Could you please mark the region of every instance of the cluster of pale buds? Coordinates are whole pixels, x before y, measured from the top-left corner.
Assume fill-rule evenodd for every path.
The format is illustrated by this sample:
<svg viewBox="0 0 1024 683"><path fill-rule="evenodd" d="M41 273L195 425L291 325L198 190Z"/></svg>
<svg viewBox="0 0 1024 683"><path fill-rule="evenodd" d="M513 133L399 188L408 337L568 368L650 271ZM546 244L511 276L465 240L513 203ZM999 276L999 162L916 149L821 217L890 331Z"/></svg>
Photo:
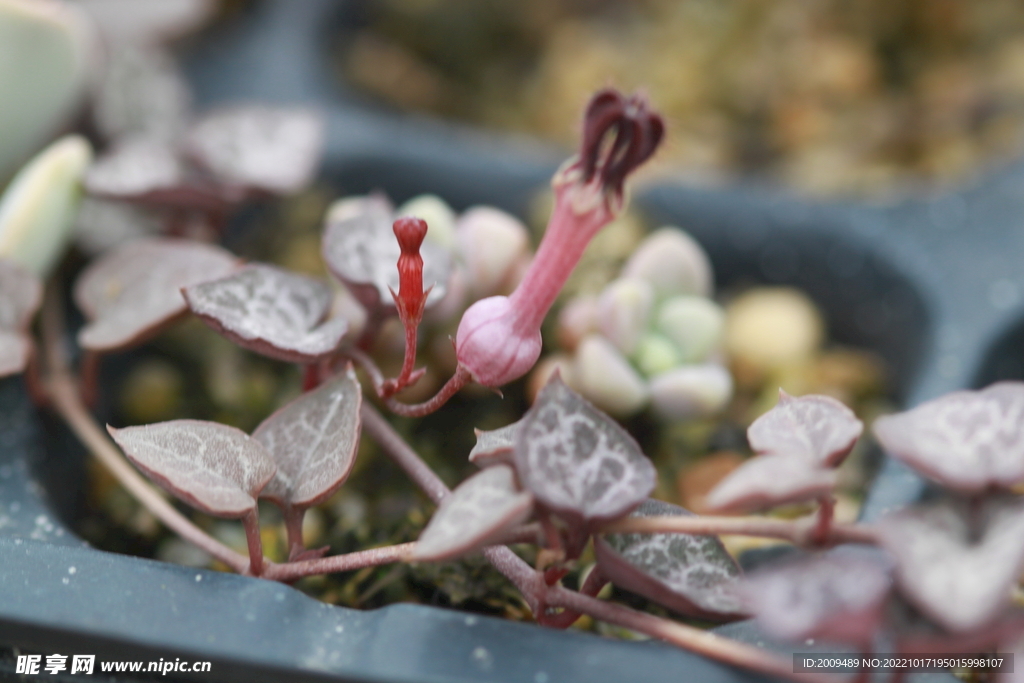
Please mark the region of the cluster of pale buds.
<svg viewBox="0 0 1024 683"><path fill-rule="evenodd" d="M720 360L725 315L721 307L709 298L714 285L711 264L701 247L682 230L668 226L649 235L626 262L618 278L607 285L599 295L581 295L569 301L560 312L556 333L561 351L542 360L534 372L530 386L541 386L554 369L559 369L564 381L601 409L618 417L628 417L650 406L665 420L704 417L720 411L732 397L733 385L731 376Z"/></svg>

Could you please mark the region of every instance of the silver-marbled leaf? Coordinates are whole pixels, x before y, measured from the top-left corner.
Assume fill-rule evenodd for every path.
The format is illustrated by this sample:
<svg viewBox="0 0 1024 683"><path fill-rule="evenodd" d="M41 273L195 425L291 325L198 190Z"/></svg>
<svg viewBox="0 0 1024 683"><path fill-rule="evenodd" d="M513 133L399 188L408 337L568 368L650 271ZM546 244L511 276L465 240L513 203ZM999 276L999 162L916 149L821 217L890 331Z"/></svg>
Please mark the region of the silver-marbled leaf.
<svg viewBox="0 0 1024 683"><path fill-rule="evenodd" d="M522 421L521 420L495 430L483 430L475 429L476 442L468 457L469 461L481 467L486 467L496 463L511 463L514 451L514 441L515 435Z"/></svg>
<svg viewBox="0 0 1024 683"><path fill-rule="evenodd" d="M43 287L40 278L12 261L0 258L0 378L22 372L28 363L32 347L27 332L30 323L41 304Z"/></svg>
<svg viewBox="0 0 1024 683"><path fill-rule="evenodd" d="M816 500L831 494L837 482L836 470L823 468L813 461L801 456L775 455L763 455L751 458L730 473L710 491L705 500L707 510L717 512L752 512L780 505Z"/></svg>
<svg viewBox="0 0 1024 683"><path fill-rule="evenodd" d="M328 212L322 244L322 251L325 261L333 274L346 285L363 305L372 310L380 306L394 306L391 290L399 292L399 279L397 264L401 251L393 231L395 216L390 202L380 194L338 201ZM444 298L451 268L451 255L446 249L430 240L428 236L421 246L420 253L423 260L423 286L431 288L425 305L430 306Z"/></svg>
<svg viewBox="0 0 1024 683"><path fill-rule="evenodd" d="M920 405L909 411L879 418L874 424L873 431L885 450L911 467L951 489L975 493L991 486L1008 488L1024 482L1024 382L1008 382L995 383L980 391L956 391Z"/></svg>
<svg viewBox="0 0 1024 683"><path fill-rule="evenodd" d="M570 521L595 522L613 520L630 512L646 499L655 486L656 470L632 437L617 423L567 387L556 373L540 392L533 406L523 419L515 437L514 462L522 485L533 493L541 504Z"/></svg>
<svg viewBox="0 0 1024 683"><path fill-rule="evenodd" d="M263 264L250 264L227 276L186 287L182 292L192 311L211 327L241 346L270 357L290 362L309 363L335 352L348 327L346 318L324 319L333 303L331 287L325 282Z"/></svg>
<svg viewBox="0 0 1024 683"><path fill-rule="evenodd" d="M740 591L744 603L768 633L783 640L798 641L813 638L859 646L871 642L883 620L886 603L892 587L891 568L884 558L864 552L834 552L788 561L759 571L743 580Z"/></svg>
<svg viewBox="0 0 1024 683"><path fill-rule="evenodd" d="M412 559L426 561L439 561L453 558L480 548L500 539L503 534L527 519L533 509L533 495L518 488L514 471L508 465L498 464L473 475L458 486L443 500L414 547Z"/></svg>
<svg viewBox="0 0 1024 683"><path fill-rule="evenodd" d="M184 128L190 112L191 98L188 84L177 62L171 54L157 46L118 42L108 45L106 68L95 86L92 100L93 119L97 127L107 139L122 139L128 136L146 136L168 141L175 139ZM132 2L131 5L158 4Z"/></svg>
<svg viewBox="0 0 1024 683"><path fill-rule="evenodd" d="M91 165L83 179L83 185L90 194L100 198L122 200L163 207L183 207L199 209L221 209L244 198L244 192L212 182L209 178L197 177L196 171L183 162L176 150L170 143L151 136L137 136L122 141Z"/></svg>
<svg viewBox="0 0 1024 683"><path fill-rule="evenodd" d="M5 377L23 372L28 364L32 350L28 336L24 333L0 329L0 378Z"/></svg>
<svg viewBox="0 0 1024 683"><path fill-rule="evenodd" d="M324 145L325 124L320 114L305 108L285 108L262 105L229 106L206 114L189 131L185 144L188 156L226 184L249 187L277 194L291 194L304 188L313 180L318 168Z"/></svg>
<svg viewBox="0 0 1024 683"><path fill-rule="evenodd" d="M38 276L8 259L0 259L0 330L24 332L42 303L42 281Z"/></svg>
<svg viewBox="0 0 1024 683"><path fill-rule="evenodd" d="M87 191L94 195L115 198L143 196L183 185L186 181L186 169L169 143L150 137L136 137L124 140L93 163L84 176L83 183Z"/></svg>
<svg viewBox="0 0 1024 683"><path fill-rule="evenodd" d="M108 431L132 462L150 478L170 493L196 508L211 515L233 518L241 517L255 507L258 494L275 474L274 460L258 441L236 428L216 423L194 420L176 420L155 424L117 429L108 426Z"/></svg>
<svg viewBox="0 0 1024 683"><path fill-rule="evenodd" d="M97 23L102 33L111 38L114 44L148 44L179 37L199 27L216 13L217 3L212 0L161 0L157 2L139 2L135 0L77 0L76 4L82 7Z"/></svg>
<svg viewBox="0 0 1024 683"><path fill-rule="evenodd" d="M238 259L222 248L181 239L155 237L136 240L111 251L92 263L77 280L74 287L74 296L76 303L89 322L78 333L79 344L84 348L97 351L114 351L144 341L188 311L180 288L228 274L238 266Z"/></svg>
<svg viewBox="0 0 1024 683"><path fill-rule="evenodd" d="M304 393L265 419L253 433L253 437L263 445L277 464L276 475L261 493L261 497L271 500L279 505L304 508L319 504L331 496L348 477L355 462L361 429L360 410L362 398L360 386L354 372L350 368L311 391Z"/></svg>
<svg viewBox="0 0 1024 683"><path fill-rule="evenodd" d="M838 466L852 449L863 430L863 424L848 407L831 397L820 395L792 397L780 388L778 405L751 423L747 433L751 448L757 453L766 454L801 456L830 467Z"/></svg>
<svg viewBox="0 0 1024 683"><path fill-rule="evenodd" d="M937 623L953 632L968 632L984 626L1001 616L1010 603L1011 589L1024 568L1024 499L998 495L972 510L969 502L948 500L898 512L883 518L877 525L880 542L896 559L898 584L906 599Z"/></svg>
<svg viewBox="0 0 1024 683"><path fill-rule="evenodd" d="M609 534L595 538L595 550L599 569L602 576L621 588L643 596L679 613L694 617L716 619L737 618L745 613L734 589L740 574L740 568L716 536L675 533L631 534ZM632 517L683 515L694 514L681 507L649 498L632 513Z"/></svg>

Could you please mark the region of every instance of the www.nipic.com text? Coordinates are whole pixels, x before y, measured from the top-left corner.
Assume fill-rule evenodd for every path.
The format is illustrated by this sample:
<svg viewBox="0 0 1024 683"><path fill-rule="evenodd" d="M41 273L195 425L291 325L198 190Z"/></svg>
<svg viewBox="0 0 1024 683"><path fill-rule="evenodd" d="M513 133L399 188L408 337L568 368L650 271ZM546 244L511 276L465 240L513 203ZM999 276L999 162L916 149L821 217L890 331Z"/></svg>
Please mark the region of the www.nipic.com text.
<svg viewBox="0 0 1024 683"><path fill-rule="evenodd" d="M143 661L101 661L97 664L95 655L65 655L56 654L47 656L39 655L17 655L15 674L30 675L67 673L91 675L97 670L102 673L114 673L141 672L166 674L171 673L202 673L211 671L211 661L190 661L177 658L173 660Z"/></svg>

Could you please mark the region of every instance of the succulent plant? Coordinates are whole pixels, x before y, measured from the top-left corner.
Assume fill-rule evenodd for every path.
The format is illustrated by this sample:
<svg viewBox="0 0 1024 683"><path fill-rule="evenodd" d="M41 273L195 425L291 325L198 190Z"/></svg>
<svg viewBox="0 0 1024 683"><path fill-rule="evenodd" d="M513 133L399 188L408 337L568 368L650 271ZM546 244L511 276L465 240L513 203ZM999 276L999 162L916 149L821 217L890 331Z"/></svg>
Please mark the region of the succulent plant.
<svg viewBox="0 0 1024 683"><path fill-rule="evenodd" d="M597 297L582 295L565 303L558 318L557 339L572 356L566 381L609 414L624 418L650 407L665 420L705 417L720 412L733 396L733 379L717 355L723 340L724 312L710 297L713 280L711 266L700 245L678 228L664 227L649 234L624 264L619 277L608 284Z"/></svg>

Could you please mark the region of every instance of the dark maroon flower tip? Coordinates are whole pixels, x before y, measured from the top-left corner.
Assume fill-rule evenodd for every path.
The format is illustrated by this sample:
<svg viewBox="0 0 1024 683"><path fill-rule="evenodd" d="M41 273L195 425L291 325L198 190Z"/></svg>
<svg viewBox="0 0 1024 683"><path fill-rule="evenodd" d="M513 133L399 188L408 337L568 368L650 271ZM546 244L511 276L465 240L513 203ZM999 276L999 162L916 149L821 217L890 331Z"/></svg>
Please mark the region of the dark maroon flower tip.
<svg viewBox="0 0 1024 683"><path fill-rule="evenodd" d="M584 129L580 155L585 182L589 182L598 174L605 192L621 193L626 177L649 158L657 148L664 136L664 122L660 114L652 110L645 96L638 93L627 98L615 89L605 89L595 94L588 105L584 119Z"/></svg>
<svg viewBox="0 0 1024 683"><path fill-rule="evenodd" d="M418 254L423 241L427 232L427 224L424 220L413 217L402 217L394 221L393 226L394 233L398 240L400 248L403 254Z"/></svg>

